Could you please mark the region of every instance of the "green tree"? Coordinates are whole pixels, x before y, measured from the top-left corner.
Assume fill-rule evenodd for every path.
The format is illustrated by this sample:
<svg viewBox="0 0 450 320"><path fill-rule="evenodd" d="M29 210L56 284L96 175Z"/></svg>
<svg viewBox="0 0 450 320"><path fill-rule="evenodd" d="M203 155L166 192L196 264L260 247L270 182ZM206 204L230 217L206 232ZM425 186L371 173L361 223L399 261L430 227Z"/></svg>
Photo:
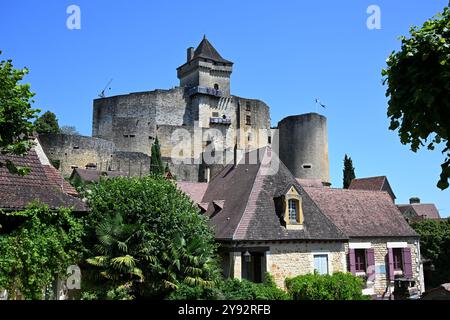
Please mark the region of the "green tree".
<svg viewBox="0 0 450 320"><path fill-rule="evenodd" d="M430 259L435 267L435 271L433 272L432 285L438 285L442 283L450 282L450 220L439 220L426 219L415 222L411 225L420 236L421 253L423 257Z"/></svg>
<svg viewBox="0 0 450 320"><path fill-rule="evenodd" d="M80 135L80 134L77 130L75 126L74 126L64 125L66 126L61 126L59 130L61 134L76 135Z"/></svg>
<svg viewBox="0 0 450 320"><path fill-rule="evenodd" d="M201 215L197 207L172 183L159 176L151 176L143 178L122 178L106 179L93 186L87 196L91 211L87 225L88 231L86 241L89 252L87 261L94 267L94 271L103 278L102 283L106 282L109 289L130 283L130 293L136 297L165 297L183 284L194 287L214 287L220 273L215 252L216 248L213 233L208 224L207 218Z"/></svg>
<svg viewBox="0 0 450 320"><path fill-rule="evenodd" d="M397 52L393 52L387 60L387 68L382 71L384 82L387 86L386 96L389 98L387 114L390 119L390 130L398 130L401 143L410 145L411 150L415 152L426 145L429 150L434 150L435 146L442 143L443 147L444 161L441 166L440 181L436 184L441 189L446 189L449 185L448 179L450 175L450 143L449 139L450 129L450 8L445 7L442 13L425 22L421 28L415 27L410 28L410 38L401 37L401 49Z"/></svg>
<svg viewBox="0 0 450 320"><path fill-rule="evenodd" d="M345 154L344 160L343 179L343 188L347 190L350 185L351 181L355 178L355 174L354 170L355 170L353 166L352 159Z"/></svg>
<svg viewBox="0 0 450 320"><path fill-rule="evenodd" d="M32 99L34 95L30 90L30 85L20 83L28 72L28 68L18 69L13 68L12 60L0 60L0 151L2 154L24 156L33 145L33 141L29 139L33 132L33 125L31 120L35 118L39 110L33 110L31 104L35 102ZM21 174L25 174L29 172L29 168L16 167L10 160L0 161L0 166L6 166L10 172Z"/></svg>
<svg viewBox="0 0 450 320"><path fill-rule="evenodd" d="M74 217L70 209L60 209L54 212L44 205L34 204L27 209L19 212L8 213L0 212L1 221L9 221L0 231L0 288L7 290L10 298L14 299L19 292L27 299L42 299L44 289L54 281L57 275L65 275L67 267L78 262L82 248L81 240L83 232L83 224L79 218Z"/></svg>
<svg viewBox="0 0 450 320"><path fill-rule="evenodd" d="M35 127L35 131L40 134L44 134L51 133L55 134L60 132L60 130L56 116L53 112L49 111L47 111L35 121L34 125Z"/></svg>
<svg viewBox="0 0 450 320"><path fill-rule="evenodd" d="M157 136L152 146L151 151L150 172L152 174L159 175L163 175L165 171L165 169L162 161L159 141Z"/></svg>

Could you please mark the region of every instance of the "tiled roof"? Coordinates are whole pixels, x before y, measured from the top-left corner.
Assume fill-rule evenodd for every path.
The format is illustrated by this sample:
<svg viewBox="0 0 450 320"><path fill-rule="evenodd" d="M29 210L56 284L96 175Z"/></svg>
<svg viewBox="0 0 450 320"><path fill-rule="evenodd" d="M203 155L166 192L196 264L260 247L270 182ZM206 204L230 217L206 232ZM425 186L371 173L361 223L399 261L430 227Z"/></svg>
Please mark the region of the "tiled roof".
<svg viewBox="0 0 450 320"><path fill-rule="evenodd" d="M127 174L123 172L117 171L102 171L90 169L87 169L75 168L72 173L70 179L74 179L74 176L78 176L81 180L88 183L91 182L98 182L100 179L100 177L108 177L112 178L122 176L127 176Z"/></svg>
<svg viewBox="0 0 450 320"><path fill-rule="evenodd" d="M419 218L436 219L440 219L440 215L439 212L434 204L422 204L416 203L418 204L409 204L401 205L403 204L398 205L399 210L403 213L404 213L409 210L413 210L417 216Z"/></svg>
<svg viewBox="0 0 450 320"><path fill-rule="evenodd" d="M202 199L205 193L208 186L208 184L207 183L195 182L186 182L178 181L177 184L178 188L189 196L194 202L198 204L202 202ZM202 207L206 206L202 203Z"/></svg>
<svg viewBox="0 0 450 320"><path fill-rule="evenodd" d="M268 147L245 154L236 167L232 164L228 165L210 181L201 201L203 208L205 203L223 204L222 210L218 210L218 206L209 205L206 213L210 218L210 222L215 231L216 238L222 240L327 240L344 240L348 238L323 214L303 190L294 177L284 165ZM276 211L274 198L287 190L294 185L303 197L302 204L304 216L304 230L288 230L282 226ZM267 163L275 163L279 160L279 170L274 174L269 174ZM256 164L249 164L248 158L256 159L257 151L261 155ZM181 187L189 192L189 188Z"/></svg>
<svg viewBox="0 0 450 320"><path fill-rule="evenodd" d="M393 201L395 201L396 197L392 189L386 176L376 176L378 177L357 178L353 179L350 184L349 189L354 190L358 190L379 191L387 191L390 195Z"/></svg>
<svg viewBox="0 0 450 320"><path fill-rule="evenodd" d="M386 178L385 176L377 176L379 177L358 178L353 179L350 184L349 189L360 190L364 190L381 191L383 188Z"/></svg>
<svg viewBox="0 0 450 320"><path fill-rule="evenodd" d="M375 191L353 190L326 188L314 188L306 187L305 190L318 205L322 212L326 214L344 233L350 237L407 237L418 236L405 220L391 199L388 193L384 191Z"/></svg>
<svg viewBox="0 0 450 320"><path fill-rule="evenodd" d="M17 166L29 167L32 171L24 176L10 173L6 167L0 167L0 208L12 210L19 210L25 208L31 201L38 200L53 209L60 207L73 207L77 211L87 211L86 205L79 199L73 196L78 194L75 189L65 182L57 170L48 164L42 164L49 161L42 161L35 148L32 148L25 157L0 155L0 161L10 160Z"/></svg>
<svg viewBox="0 0 450 320"><path fill-rule="evenodd" d="M203 39L195 50L194 53L193 59L197 58L201 58L208 59L221 63L232 64L232 62L227 60L223 58L222 57L213 46L207 39L205 36Z"/></svg>

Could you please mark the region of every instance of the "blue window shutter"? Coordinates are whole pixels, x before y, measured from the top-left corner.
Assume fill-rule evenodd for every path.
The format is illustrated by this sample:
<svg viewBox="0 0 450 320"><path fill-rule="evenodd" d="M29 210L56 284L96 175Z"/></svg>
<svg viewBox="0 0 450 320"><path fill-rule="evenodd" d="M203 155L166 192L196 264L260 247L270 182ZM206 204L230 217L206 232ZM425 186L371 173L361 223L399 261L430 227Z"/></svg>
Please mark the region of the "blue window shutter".
<svg viewBox="0 0 450 320"><path fill-rule="evenodd" d="M393 250L392 248L388 248L388 256L389 276L389 280L392 281L394 280L394 267L393 254Z"/></svg>
<svg viewBox="0 0 450 320"><path fill-rule="evenodd" d="M349 270L352 274L356 274L355 256L355 250L353 249L349 249Z"/></svg>
<svg viewBox="0 0 450 320"><path fill-rule="evenodd" d="M411 249L408 247L404 248L402 248L402 253L403 271L404 277L408 278L412 278L413 277L412 264L411 253Z"/></svg>
<svg viewBox="0 0 450 320"><path fill-rule="evenodd" d="M367 269L368 276L370 281L374 281L375 279L375 262L374 249L372 248L370 248L366 250L366 257Z"/></svg>

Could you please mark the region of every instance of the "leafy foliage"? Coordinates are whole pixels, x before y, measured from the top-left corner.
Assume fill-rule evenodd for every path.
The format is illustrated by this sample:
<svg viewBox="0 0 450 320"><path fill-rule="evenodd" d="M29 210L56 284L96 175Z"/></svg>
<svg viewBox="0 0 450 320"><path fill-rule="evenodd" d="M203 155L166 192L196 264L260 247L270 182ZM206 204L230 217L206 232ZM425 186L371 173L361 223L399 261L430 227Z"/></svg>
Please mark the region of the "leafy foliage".
<svg viewBox="0 0 450 320"><path fill-rule="evenodd" d="M438 285L443 283L450 282L450 220L436 220L427 219L415 222L411 225L420 236L421 252L422 256L431 260L435 267L432 280L432 285Z"/></svg>
<svg viewBox="0 0 450 320"><path fill-rule="evenodd" d="M361 278L355 276L350 273L337 272L332 275L320 275L317 273L298 276L293 278L289 278L285 281L288 292L292 296L294 300L365 300L369 297L362 295L363 283Z"/></svg>
<svg viewBox="0 0 450 320"><path fill-rule="evenodd" d="M18 155L21 156L26 154L33 144L29 138L33 132L33 125L30 120L36 117L38 110L33 110L31 106L34 101L32 99L34 95L30 90L30 84L20 84L24 77L28 72L28 68L18 69L13 68L12 60L0 60L0 150L2 154ZM15 166L9 159L8 161L0 162L0 166L6 166L10 172L23 175L29 172L29 168L23 168Z"/></svg>
<svg viewBox="0 0 450 320"><path fill-rule="evenodd" d="M110 288L114 288L125 283L131 283L131 290L135 296L156 297L165 297L183 284L212 288L219 277L219 271L215 253L216 247L213 234L207 223L206 218L199 214L198 208L170 182L159 176L152 176L143 178L118 178L101 180L86 193L91 210L87 224L89 258L88 262L97 272Z"/></svg>
<svg viewBox="0 0 450 320"><path fill-rule="evenodd" d="M47 111L41 116L36 120L34 124L36 132L41 134L52 133L58 133L61 131L60 130L56 116L53 112L49 111Z"/></svg>
<svg viewBox="0 0 450 320"><path fill-rule="evenodd" d="M414 27L410 29L411 38L401 37L402 46L400 51L392 53L387 60L387 68L381 72L388 87L386 94L390 99L387 114L390 119L390 130L398 130L401 144L410 144L412 151L416 151L427 144L427 149L434 150L435 146L442 143L444 147L442 151L445 157L437 186L441 189L445 189L449 187L448 179L450 175L450 143L449 138L450 128L450 7L445 7L442 13L424 23L421 29Z"/></svg>
<svg viewBox="0 0 450 320"><path fill-rule="evenodd" d="M62 126L59 128L59 132L63 134L74 135L80 135L80 134L77 130L75 126L64 125L66 126Z"/></svg>
<svg viewBox="0 0 450 320"><path fill-rule="evenodd" d="M0 229L0 288L8 290L10 298L14 299L19 292L27 299L43 299L43 289L53 281L58 273L65 275L66 267L76 263L82 248L81 241L83 230L83 225L80 219L73 216L70 209L61 209L55 212L45 206L34 204L24 211L9 213L0 213L2 220L14 221L19 224L17 228L13 228L10 232Z"/></svg>
<svg viewBox="0 0 450 320"><path fill-rule="evenodd" d="M353 166L352 159L345 154L344 160L343 179L343 188L347 190L350 185L351 181L355 178L355 170Z"/></svg>
<svg viewBox="0 0 450 320"><path fill-rule="evenodd" d="M159 141L157 136L154 143L152 146L151 151L150 172L152 174L159 175L163 175L165 172L165 168L162 161Z"/></svg>
<svg viewBox="0 0 450 320"><path fill-rule="evenodd" d="M176 291L171 294L169 298L173 300L195 300L206 299L213 300L217 299L226 300L287 300L290 298L288 294L276 286L270 274L266 274L266 279L264 283L254 283L246 280L232 279L221 280L215 288L204 288L185 285L179 287Z"/></svg>

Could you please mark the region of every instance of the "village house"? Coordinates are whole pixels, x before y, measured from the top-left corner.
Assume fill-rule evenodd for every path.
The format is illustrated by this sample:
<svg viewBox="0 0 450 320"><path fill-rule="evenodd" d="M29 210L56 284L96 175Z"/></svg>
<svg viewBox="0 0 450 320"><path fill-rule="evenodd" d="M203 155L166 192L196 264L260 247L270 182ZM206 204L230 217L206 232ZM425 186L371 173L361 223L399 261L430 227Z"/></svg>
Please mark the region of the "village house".
<svg viewBox="0 0 450 320"><path fill-rule="evenodd" d="M419 237L409 226L393 202L390 193L383 191L346 190L328 188L315 179L296 179L270 147L246 153L242 158L227 166L207 183L178 182L178 187L188 195L209 218L217 239L221 245L221 257L224 276L258 282L263 281L265 272L270 272L279 287L284 288L285 278L317 271L322 275L340 271L348 271L365 279L366 286L363 292L376 298L389 298L393 291L394 280L401 277L412 281L414 290L421 293L424 289L420 253ZM254 158L258 153L258 160L252 164L249 159ZM272 173L270 168L277 168Z"/></svg>
<svg viewBox="0 0 450 320"><path fill-rule="evenodd" d="M4 162L8 160L12 161L16 166L27 167L31 169L29 174L22 176L16 174L10 173L5 166L0 167L0 209L4 211L16 211L25 209L31 202L38 201L43 204L48 205L50 209L56 209L62 207L71 207L76 212L87 212L87 206L78 197L77 191L64 179L59 171L52 166L41 146L39 139L34 138L35 145L24 157L18 156L4 155L0 154L0 162ZM1 217L6 218L2 215Z"/></svg>

